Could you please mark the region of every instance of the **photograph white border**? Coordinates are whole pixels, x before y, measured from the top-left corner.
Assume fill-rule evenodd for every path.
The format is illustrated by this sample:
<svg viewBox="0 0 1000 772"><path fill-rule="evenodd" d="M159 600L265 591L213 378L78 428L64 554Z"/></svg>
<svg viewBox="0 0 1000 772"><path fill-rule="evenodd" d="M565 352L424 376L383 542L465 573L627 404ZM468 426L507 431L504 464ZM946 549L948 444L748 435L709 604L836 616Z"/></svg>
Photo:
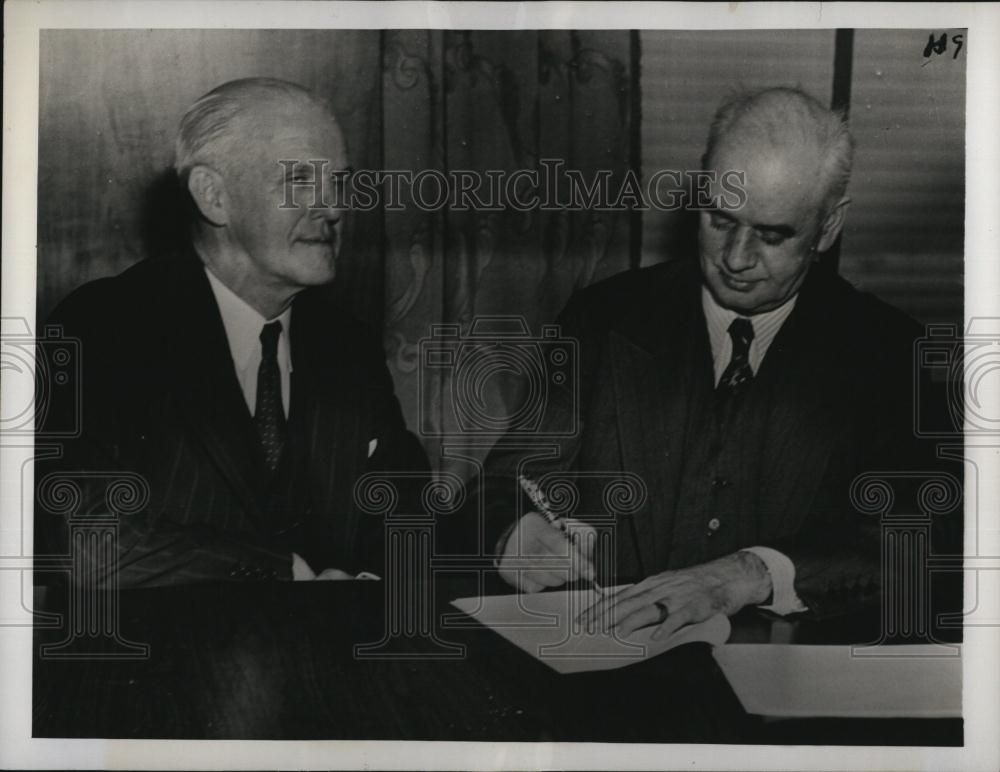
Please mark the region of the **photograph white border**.
<svg viewBox="0 0 1000 772"><path fill-rule="evenodd" d="M966 318L1000 315L1000 179L1000 5L988 4L798 3L699 3L209 2L201 0L90 2L12 0L5 4L3 157L2 317L35 318L39 47L40 28L316 28L665 29L968 28L966 152ZM317 768L357 768L542 769L546 768L715 769L1000 769L996 728L1000 726L998 665L1000 636L996 627L968 628L964 637L965 748L817 747L523 743L149 741L31 739L31 628L0 627L0 768L214 769ZM21 471L17 453L0 446L0 555L17 554L23 539L30 544L30 534L21 532ZM997 507L1000 497L996 464L979 478L980 554L1000 555ZM979 586L988 590L976 613L1000 621L996 571ZM15 393L22 380L4 379L0 399L27 404L31 394Z"/></svg>

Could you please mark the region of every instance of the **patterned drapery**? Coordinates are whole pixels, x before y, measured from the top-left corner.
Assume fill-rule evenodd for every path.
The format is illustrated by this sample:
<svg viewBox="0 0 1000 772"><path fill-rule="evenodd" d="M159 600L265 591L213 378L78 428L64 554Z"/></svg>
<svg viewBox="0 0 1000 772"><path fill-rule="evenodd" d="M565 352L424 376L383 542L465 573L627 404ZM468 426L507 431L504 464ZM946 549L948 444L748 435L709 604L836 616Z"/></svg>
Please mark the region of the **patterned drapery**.
<svg viewBox="0 0 1000 772"><path fill-rule="evenodd" d="M385 170L503 172L507 180L516 170L545 170L539 161L548 159L550 168L579 170L589 182L601 169L611 172L611 190L629 164L631 136L630 41L629 32L520 32L406 30L383 32L382 104ZM574 290L630 267L630 221L626 213L591 210L467 211L421 211L410 198L402 211L385 212L385 336L388 359L409 424L421 429L427 449L437 463L443 436L451 446L466 427L456 422L454 367L421 367L421 344L433 346L432 325L455 325L450 332L467 341L469 334L513 331L510 325L521 319L530 337L538 336L541 325L553 320ZM518 413L522 379L510 371L479 381L477 393L456 398L481 400L479 411L484 421ZM478 436L472 456L486 452L482 438Z"/></svg>

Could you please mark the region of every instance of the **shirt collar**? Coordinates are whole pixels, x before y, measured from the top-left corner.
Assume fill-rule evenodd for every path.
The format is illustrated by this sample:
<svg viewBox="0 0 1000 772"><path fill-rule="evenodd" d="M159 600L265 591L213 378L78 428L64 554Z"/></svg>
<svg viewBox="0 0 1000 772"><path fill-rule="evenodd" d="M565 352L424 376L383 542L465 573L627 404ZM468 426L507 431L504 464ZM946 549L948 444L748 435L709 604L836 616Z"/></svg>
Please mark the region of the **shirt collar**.
<svg viewBox="0 0 1000 772"><path fill-rule="evenodd" d="M288 372L292 371L289 345L290 331L291 305L278 316L269 320L264 317L229 288L205 266L205 270L220 312L234 364L239 371L244 371L254 357L260 357L260 332L265 324L279 320L283 326L277 354L280 364L287 365Z"/></svg>
<svg viewBox="0 0 1000 772"><path fill-rule="evenodd" d="M702 284L702 306L706 321L713 351L718 351L728 334L728 329L733 320L742 317L750 320L754 330L754 341L762 352L767 349L782 325L794 308L798 297L798 292L778 308L750 316L743 315L719 305L707 287Z"/></svg>

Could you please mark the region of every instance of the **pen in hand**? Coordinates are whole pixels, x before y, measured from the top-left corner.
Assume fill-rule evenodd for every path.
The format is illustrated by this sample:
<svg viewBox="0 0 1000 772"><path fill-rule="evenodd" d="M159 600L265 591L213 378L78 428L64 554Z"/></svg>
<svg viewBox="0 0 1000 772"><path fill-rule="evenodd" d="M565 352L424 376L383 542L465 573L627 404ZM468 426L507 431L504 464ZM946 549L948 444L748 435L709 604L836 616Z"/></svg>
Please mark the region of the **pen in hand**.
<svg viewBox="0 0 1000 772"><path fill-rule="evenodd" d="M559 530L570 539L566 521L554 514L544 493L539 485L522 474L518 476L518 481L521 487L539 513L553 526ZM603 595L604 591L596 579L591 578L592 589L599 595Z"/></svg>

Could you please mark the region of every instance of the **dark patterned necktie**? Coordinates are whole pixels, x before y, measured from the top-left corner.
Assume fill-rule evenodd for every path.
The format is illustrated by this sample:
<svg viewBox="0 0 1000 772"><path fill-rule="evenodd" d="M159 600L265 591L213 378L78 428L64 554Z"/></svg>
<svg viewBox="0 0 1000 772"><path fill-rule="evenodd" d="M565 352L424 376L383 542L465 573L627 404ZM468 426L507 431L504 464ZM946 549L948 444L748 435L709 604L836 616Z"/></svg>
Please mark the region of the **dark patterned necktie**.
<svg viewBox="0 0 1000 772"><path fill-rule="evenodd" d="M286 441L287 429L281 393L281 375L277 359L277 344L282 331L281 321L276 321L264 326L259 337L262 347L262 355L257 378L256 408L253 420L259 436L266 466L273 473L278 467Z"/></svg>
<svg viewBox="0 0 1000 772"><path fill-rule="evenodd" d="M754 332L751 320L744 318L735 318L728 329L732 342L732 357L719 382L716 391L720 397L734 396L744 392L754 377L749 361L749 355L750 345L754 337Z"/></svg>

